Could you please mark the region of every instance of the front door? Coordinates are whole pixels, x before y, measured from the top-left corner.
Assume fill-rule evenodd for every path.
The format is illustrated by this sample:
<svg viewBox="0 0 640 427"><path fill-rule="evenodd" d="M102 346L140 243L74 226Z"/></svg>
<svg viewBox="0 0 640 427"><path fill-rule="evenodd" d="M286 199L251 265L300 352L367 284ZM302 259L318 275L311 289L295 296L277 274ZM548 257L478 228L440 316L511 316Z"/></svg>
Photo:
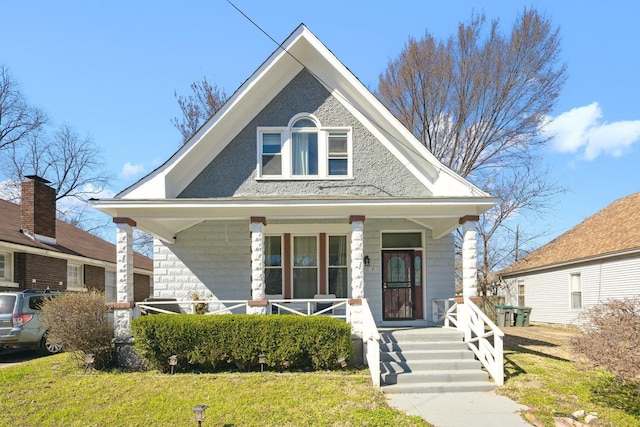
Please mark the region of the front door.
<svg viewBox="0 0 640 427"><path fill-rule="evenodd" d="M382 254L383 320L400 320L415 319L415 309L414 305L415 283L414 250L384 250Z"/></svg>

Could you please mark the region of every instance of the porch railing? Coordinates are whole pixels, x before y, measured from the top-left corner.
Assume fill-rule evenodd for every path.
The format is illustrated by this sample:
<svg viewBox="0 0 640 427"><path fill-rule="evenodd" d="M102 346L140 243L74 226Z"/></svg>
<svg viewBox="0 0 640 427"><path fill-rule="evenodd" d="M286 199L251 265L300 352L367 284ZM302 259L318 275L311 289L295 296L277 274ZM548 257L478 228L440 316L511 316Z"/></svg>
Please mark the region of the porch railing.
<svg viewBox="0 0 640 427"><path fill-rule="evenodd" d="M248 313L249 300L172 300L170 301L158 301L136 302L134 310L134 317L138 317L142 314L152 313L179 314L183 313L190 314L196 313L198 307L206 307L205 315L224 314L233 314ZM327 299L278 299L270 300L266 310L268 314L290 314L306 316L324 315L343 319L349 322L348 298L329 298Z"/></svg>
<svg viewBox="0 0 640 427"><path fill-rule="evenodd" d="M362 299L363 342L365 359L368 366L374 387L380 388L381 384L380 355L380 335L370 308L366 299Z"/></svg>
<svg viewBox="0 0 640 427"><path fill-rule="evenodd" d="M436 316L436 305L438 310L438 319L444 327L454 327L463 332L465 341L499 387L504 384L503 333L470 299L465 297L464 304L459 304L451 299L433 301L434 317L434 323Z"/></svg>

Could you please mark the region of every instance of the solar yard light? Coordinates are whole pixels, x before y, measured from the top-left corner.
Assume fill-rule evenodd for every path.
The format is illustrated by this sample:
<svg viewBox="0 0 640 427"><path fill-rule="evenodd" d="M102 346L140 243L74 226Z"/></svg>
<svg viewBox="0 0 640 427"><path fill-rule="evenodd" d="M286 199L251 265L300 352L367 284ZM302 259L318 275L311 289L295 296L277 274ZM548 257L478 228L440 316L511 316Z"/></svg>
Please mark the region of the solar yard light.
<svg viewBox="0 0 640 427"><path fill-rule="evenodd" d="M194 419L197 423L198 427L201 427L202 423L202 422L205 418L205 410L209 407L206 405L196 405L192 410L194 415Z"/></svg>
<svg viewBox="0 0 640 427"><path fill-rule="evenodd" d="M264 369L264 365L266 362L266 356L264 353L260 353L258 357L258 362L260 363L261 367L261 373L263 373Z"/></svg>
<svg viewBox="0 0 640 427"><path fill-rule="evenodd" d="M84 368L84 372L86 372L88 370L93 369L93 366L95 362L95 355L93 354L85 354L84 359L84 363L85 367Z"/></svg>
<svg viewBox="0 0 640 427"><path fill-rule="evenodd" d="M174 372L174 368L177 364L177 355L173 355L169 357L169 365L171 370L171 374L175 373Z"/></svg>
<svg viewBox="0 0 640 427"><path fill-rule="evenodd" d="M338 359L338 362L342 368L346 368L347 366L347 362L345 357L341 357L343 358Z"/></svg>

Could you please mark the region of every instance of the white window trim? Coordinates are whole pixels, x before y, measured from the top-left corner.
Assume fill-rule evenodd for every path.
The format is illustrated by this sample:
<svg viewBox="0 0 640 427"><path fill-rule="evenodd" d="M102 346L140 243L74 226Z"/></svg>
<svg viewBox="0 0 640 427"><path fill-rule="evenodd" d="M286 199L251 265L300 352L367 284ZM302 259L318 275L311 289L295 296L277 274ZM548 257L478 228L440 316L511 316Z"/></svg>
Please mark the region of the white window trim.
<svg viewBox="0 0 640 427"><path fill-rule="evenodd" d="M302 113L294 116L290 121L287 127L258 127L256 137L256 150L257 156L256 160L257 180L342 180L353 179L353 158L352 127L323 127L313 115ZM318 133L318 175L292 175L292 132L305 132L304 128L297 129L291 127L299 118L308 118L316 123L317 127L313 129ZM262 170L262 135L266 133L281 133L281 151L280 155L282 164L282 175L263 175ZM347 136L347 175L329 175L329 165L328 138L331 132L346 132ZM306 130L311 131L311 127Z"/></svg>
<svg viewBox="0 0 640 427"><path fill-rule="evenodd" d="M18 288L20 284L13 282L13 253L5 251L0 251L0 255L4 255L4 263L5 265L4 270L4 274L0 278L0 286L7 287Z"/></svg>

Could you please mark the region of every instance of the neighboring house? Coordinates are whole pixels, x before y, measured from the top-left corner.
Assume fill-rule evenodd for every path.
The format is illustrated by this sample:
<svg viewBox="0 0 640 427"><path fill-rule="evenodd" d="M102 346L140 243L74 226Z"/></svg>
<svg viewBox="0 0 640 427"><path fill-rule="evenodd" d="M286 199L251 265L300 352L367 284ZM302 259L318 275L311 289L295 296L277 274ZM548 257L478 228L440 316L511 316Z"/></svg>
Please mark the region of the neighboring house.
<svg viewBox="0 0 640 427"><path fill-rule="evenodd" d="M616 201L554 240L505 269L501 274L503 283L502 290L507 304L532 307L530 321L560 324L580 324L580 316L585 309L604 301L640 295L640 205L640 193L636 193Z"/></svg>
<svg viewBox="0 0 640 427"><path fill-rule="evenodd" d="M115 301L116 273L116 249L114 245L76 227L56 219L56 197L55 190L47 185L48 181L35 176L29 176L22 183L22 201L19 205L0 199L0 291L12 291L30 289L69 291L83 291L94 288L104 291L108 300ZM135 301L141 301L151 293L153 260L138 254L134 254L134 265Z"/></svg>
<svg viewBox="0 0 640 427"><path fill-rule="evenodd" d="M96 207L112 216L118 227L118 241L130 243L132 227L138 227L156 237L154 252L154 296L188 300L193 292L212 295L214 300L253 300L257 303L273 299L309 299L324 295L355 299L367 298L378 325L431 324L433 300L454 297L454 239L451 231L463 226L468 285L465 292L475 292L476 262L475 225L479 214L492 207L496 200L442 165L303 24L295 30L202 128L162 166L111 199L93 201ZM130 301L123 288L121 302Z"/></svg>

